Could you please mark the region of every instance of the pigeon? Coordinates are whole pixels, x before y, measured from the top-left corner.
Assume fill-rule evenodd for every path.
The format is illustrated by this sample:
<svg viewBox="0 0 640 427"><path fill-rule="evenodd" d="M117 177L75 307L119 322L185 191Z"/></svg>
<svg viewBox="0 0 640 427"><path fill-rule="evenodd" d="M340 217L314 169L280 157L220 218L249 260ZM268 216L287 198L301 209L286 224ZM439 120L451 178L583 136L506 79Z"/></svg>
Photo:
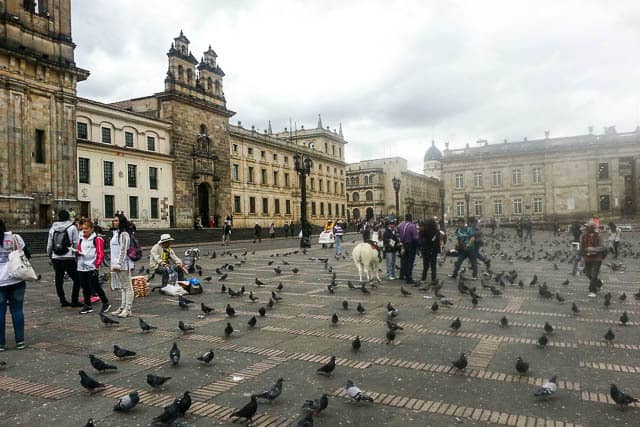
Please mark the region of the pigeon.
<svg viewBox="0 0 640 427"><path fill-rule="evenodd" d="M234 332L234 328L232 326L228 321L227 324L224 330L225 336L228 337Z"/></svg>
<svg viewBox="0 0 640 427"><path fill-rule="evenodd" d="M114 320L102 313L99 313L102 323L106 325L107 326L111 326L115 324L119 324L119 321Z"/></svg>
<svg viewBox="0 0 640 427"><path fill-rule="evenodd" d="M545 322L544 326L544 330L547 335L552 334L554 329L553 328L551 324L548 323L550 322Z"/></svg>
<svg viewBox="0 0 640 427"><path fill-rule="evenodd" d="M615 335L610 327L606 333L605 333L604 337L607 342L610 343L615 339Z"/></svg>
<svg viewBox="0 0 640 427"><path fill-rule="evenodd" d="M206 276L203 280L207 282L211 282L212 278L212 276Z"/></svg>
<svg viewBox="0 0 640 427"><path fill-rule="evenodd" d="M390 329L390 330L387 331L386 336L387 340L386 344L390 344L391 343L395 340L396 336L396 332L395 331Z"/></svg>
<svg viewBox="0 0 640 427"><path fill-rule="evenodd" d="M196 357L196 359L205 363L205 364L209 364L214 358L214 353L212 349L209 350L199 356Z"/></svg>
<svg viewBox="0 0 640 427"><path fill-rule="evenodd" d="M557 377L555 375L543 384L541 388L534 392L534 396L541 397L548 397L554 394L557 390Z"/></svg>
<svg viewBox="0 0 640 427"><path fill-rule="evenodd" d="M179 297L179 301L182 301L187 304L192 304L195 302L192 300L188 299L181 295Z"/></svg>
<svg viewBox="0 0 640 427"><path fill-rule="evenodd" d="M180 416L184 416L190 407L191 407L192 401L189 391L184 391L183 396L179 398L174 401L174 404L176 404L178 409L178 413Z"/></svg>
<svg viewBox="0 0 640 427"><path fill-rule="evenodd" d="M626 293L623 292L619 297L619 301L624 302L626 301L627 297Z"/></svg>
<svg viewBox="0 0 640 427"><path fill-rule="evenodd" d="M388 319L386 322L388 329L391 330L395 331L399 330L403 330L403 327L399 326L396 322L393 321Z"/></svg>
<svg viewBox="0 0 640 427"><path fill-rule="evenodd" d="M161 386L167 381L171 379L171 377L163 377L152 374L148 374L147 377L147 382L151 387L156 388L160 387Z"/></svg>
<svg viewBox="0 0 640 427"><path fill-rule="evenodd" d="M114 345L113 348L113 353L116 357L121 358L125 358L132 357L136 356L136 352L128 350L124 348L119 347L118 345Z"/></svg>
<svg viewBox="0 0 640 427"><path fill-rule="evenodd" d="M359 288L363 294L370 294L370 292L366 287L364 282L363 282L360 288Z"/></svg>
<svg viewBox="0 0 640 427"><path fill-rule="evenodd" d="M361 315L365 313L365 309L360 302L359 304L358 302L357 311Z"/></svg>
<svg viewBox="0 0 640 427"><path fill-rule="evenodd" d="M249 298L251 302L255 302L258 301L259 298L254 296L252 292L250 292L249 297Z"/></svg>
<svg viewBox="0 0 640 427"><path fill-rule="evenodd" d="M156 329L158 328L147 323L141 318L139 318L139 325L142 331L145 332L149 332L154 329Z"/></svg>
<svg viewBox="0 0 640 427"><path fill-rule="evenodd" d="M171 349L170 350L169 356L173 367L177 366L180 360L181 354L176 342L174 342Z"/></svg>
<svg viewBox="0 0 640 427"><path fill-rule="evenodd" d="M258 398L265 399L272 402L281 395L283 386L283 378L279 378L275 384L271 388L260 393L255 394L255 397Z"/></svg>
<svg viewBox="0 0 640 427"><path fill-rule="evenodd" d="M0 368L4 368L6 366L6 362L2 361L0 361Z"/></svg>
<svg viewBox="0 0 640 427"><path fill-rule="evenodd" d="M563 303L565 300L565 298L561 296L557 291L555 294L555 296L557 301L561 303Z"/></svg>
<svg viewBox="0 0 640 427"><path fill-rule="evenodd" d="M235 309L229 304L227 304L226 309L226 313L228 317L234 317L235 315Z"/></svg>
<svg viewBox="0 0 640 427"><path fill-rule="evenodd" d="M331 321L332 325L337 325L337 324L339 320L339 319L336 313L335 312L332 316Z"/></svg>
<svg viewBox="0 0 640 427"><path fill-rule="evenodd" d="M543 348L547 345L548 341L548 339L546 335L542 335L538 340L537 342L539 347L542 348Z"/></svg>
<svg viewBox="0 0 640 427"><path fill-rule="evenodd" d="M114 406L113 410L120 412L126 412L134 408L138 404L140 400L139 394L136 390L120 398L116 405Z"/></svg>
<svg viewBox="0 0 640 427"><path fill-rule="evenodd" d="M568 286L570 282L569 281L567 278L566 280L561 283L561 285L566 286Z"/></svg>
<svg viewBox="0 0 640 427"><path fill-rule="evenodd" d="M451 323L450 327L456 332L460 329L461 325L461 322L459 317L455 317L457 318Z"/></svg>
<svg viewBox="0 0 640 427"><path fill-rule="evenodd" d="M574 302L572 305L572 311L576 316L580 311L576 303Z"/></svg>
<svg viewBox="0 0 640 427"><path fill-rule="evenodd" d="M266 313L266 310L264 306L262 308L261 306L259 310L258 311L259 315L262 317L264 317Z"/></svg>
<svg viewBox="0 0 640 427"><path fill-rule="evenodd" d="M331 356L330 361L316 370L317 374L326 376L330 376L334 370L336 366L336 360L335 356Z"/></svg>
<svg viewBox="0 0 640 427"><path fill-rule="evenodd" d="M623 326L627 326L626 325L629 320L629 318L626 311L624 311L622 315L621 315L619 319Z"/></svg>
<svg viewBox="0 0 640 427"><path fill-rule="evenodd" d="M179 415L178 410L179 409L177 404L175 400L173 403L165 407L163 413L152 420L153 425L165 425L170 426L174 424L177 419Z"/></svg>
<svg viewBox="0 0 640 427"><path fill-rule="evenodd" d="M503 327L508 327L509 323L508 322L508 318L507 320L506 316L502 316L502 318L500 320L500 326Z"/></svg>
<svg viewBox="0 0 640 427"><path fill-rule="evenodd" d="M278 291L278 292L282 291L283 287L282 281L281 283L280 281L276 288Z"/></svg>
<svg viewBox="0 0 640 427"><path fill-rule="evenodd" d="M350 280L347 280L347 284L349 289L357 289Z"/></svg>
<svg viewBox="0 0 640 427"><path fill-rule="evenodd" d="M81 385L91 394L101 391L106 387L105 385L100 383L86 374L82 369L78 372L81 379Z"/></svg>
<svg viewBox="0 0 640 427"><path fill-rule="evenodd" d="M395 318L399 313L399 311L390 304L392 303L389 302L386 307L387 311L387 314L389 318Z"/></svg>
<svg viewBox="0 0 640 427"><path fill-rule="evenodd" d="M464 353L461 353L459 358L457 360L453 361L452 362L452 367L457 369L455 370L459 371L463 371L466 367L468 363L467 359Z"/></svg>
<svg viewBox="0 0 640 427"><path fill-rule="evenodd" d="M108 370L117 370L117 366L111 365L105 362L92 354L89 354L89 356L90 362L93 368L100 372L104 372Z"/></svg>
<svg viewBox="0 0 640 427"><path fill-rule="evenodd" d="M327 289L330 295L331 294L335 294L334 289L336 288L330 284L328 286L327 284Z"/></svg>
<svg viewBox="0 0 640 427"><path fill-rule="evenodd" d="M436 313L438 311L439 307L440 306L436 303L438 302L434 302L431 307L431 311L434 313Z"/></svg>
<svg viewBox="0 0 640 427"><path fill-rule="evenodd" d="M95 422L93 418L89 418L87 422L84 427L95 427Z"/></svg>
<svg viewBox="0 0 640 427"><path fill-rule="evenodd" d="M327 394L323 394L320 399L312 400L305 400L304 405L303 403L302 409L312 412L317 415L328 407L328 402L329 402Z"/></svg>
<svg viewBox="0 0 640 427"><path fill-rule="evenodd" d="M518 357L516 361L516 365L515 365L517 372L521 375L525 375L527 372L529 368L529 364L523 361L522 357Z"/></svg>
<svg viewBox="0 0 640 427"><path fill-rule="evenodd" d="M300 270L296 267L292 268L291 271L295 274L297 274L299 271Z"/></svg>
<svg viewBox="0 0 640 427"><path fill-rule="evenodd" d="M258 287L262 287L267 285L267 284L263 282L256 277L255 279L255 283Z"/></svg>
<svg viewBox="0 0 640 427"><path fill-rule="evenodd" d="M225 273L221 275L218 279L219 283L221 281L225 281L227 279L228 275L228 273Z"/></svg>
<svg viewBox="0 0 640 427"><path fill-rule="evenodd" d="M348 310L349 306L349 304L347 300L343 300L342 305L342 306L344 310Z"/></svg>
<svg viewBox="0 0 640 427"><path fill-rule="evenodd" d="M353 351L357 352L360 350L361 346L361 341L358 335L352 342L352 347Z"/></svg>
<svg viewBox="0 0 640 427"><path fill-rule="evenodd" d="M280 302L282 299L282 297L278 296L273 290L271 293L272 299L276 302Z"/></svg>
<svg viewBox="0 0 640 427"><path fill-rule="evenodd" d="M615 384L611 384L610 389L610 393L611 397L616 404L622 409L626 406L635 402L639 400L619 390Z"/></svg>
<svg viewBox="0 0 640 427"><path fill-rule="evenodd" d="M203 303L201 303L201 311L205 314L203 315L208 315L214 312L215 311L214 308L208 306Z"/></svg>
<svg viewBox="0 0 640 427"><path fill-rule="evenodd" d="M274 271L276 275L280 275L282 272L281 268L278 266L277 266L272 270Z"/></svg>
<svg viewBox="0 0 640 427"><path fill-rule="evenodd" d="M412 293L408 291L402 286L401 285L400 290L401 294L404 296L410 296Z"/></svg>
<svg viewBox="0 0 640 427"><path fill-rule="evenodd" d="M305 414L297 421L296 426L297 427L313 427L314 425L313 416L313 412L310 412L310 411Z"/></svg>
<svg viewBox="0 0 640 427"><path fill-rule="evenodd" d="M257 319L256 319L255 315L249 319L248 324L249 328L253 328L255 327L257 323Z"/></svg>
<svg viewBox="0 0 640 427"><path fill-rule="evenodd" d="M534 274L534 275L531 281L530 280L529 286L533 286L537 284L538 280L538 278L536 274Z"/></svg>
<svg viewBox="0 0 640 427"><path fill-rule="evenodd" d="M188 324L185 324L181 319L178 324L179 329L184 333L182 334L186 334L195 330L196 329L192 326Z"/></svg>
<svg viewBox="0 0 640 427"><path fill-rule="evenodd" d="M270 297L268 304L267 302L267 307L269 308L273 308L275 303L274 304L274 300L271 298Z"/></svg>
<svg viewBox="0 0 640 427"><path fill-rule="evenodd" d="M221 290L220 292L222 293L226 293L227 291L227 289L225 285L223 284L222 283Z"/></svg>
<svg viewBox="0 0 640 427"><path fill-rule="evenodd" d="M178 302L178 306L182 309L189 309L189 305L185 300L181 299L179 299Z"/></svg>
<svg viewBox="0 0 640 427"><path fill-rule="evenodd" d="M240 409L234 412L229 415L230 418L244 418L249 422L246 424L251 424L253 416L256 414L258 407L256 396L252 394L250 402Z"/></svg>
<svg viewBox="0 0 640 427"><path fill-rule="evenodd" d="M363 401L370 402L375 401L363 391L359 387L355 386L352 380L347 380L346 384L346 388L347 394L351 399L357 402L361 402Z"/></svg>

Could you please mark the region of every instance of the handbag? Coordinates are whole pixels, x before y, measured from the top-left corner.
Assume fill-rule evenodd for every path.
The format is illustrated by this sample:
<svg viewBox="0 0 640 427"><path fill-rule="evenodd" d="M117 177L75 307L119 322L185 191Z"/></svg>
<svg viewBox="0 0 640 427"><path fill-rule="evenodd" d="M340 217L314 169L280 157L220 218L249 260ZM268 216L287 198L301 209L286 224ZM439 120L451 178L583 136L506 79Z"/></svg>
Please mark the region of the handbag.
<svg viewBox="0 0 640 427"><path fill-rule="evenodd" d="M21 249L17 240L14 235L13 241L15 249L11 252L8 257L7 274L9 278L24 281L35 281L38 277L30 262L27 258L22 248Z"/></svg>

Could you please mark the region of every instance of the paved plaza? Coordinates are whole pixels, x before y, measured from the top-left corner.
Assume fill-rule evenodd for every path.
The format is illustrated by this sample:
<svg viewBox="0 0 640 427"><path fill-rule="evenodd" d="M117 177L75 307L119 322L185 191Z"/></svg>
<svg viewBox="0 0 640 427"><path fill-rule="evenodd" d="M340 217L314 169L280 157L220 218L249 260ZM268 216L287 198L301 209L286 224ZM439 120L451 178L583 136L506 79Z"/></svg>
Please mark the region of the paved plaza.
<svg viewBox="0 0 640 427"><path fill-rule="evenodd" d="M587 279L568 275L568 237L538 233L530 261L508 231L499 248L487 237L494 272L517 270L518 278L502 288L491 279L487 280L504 294L495 296L478 282L465 282L482 296L476 307L456 289L456 282L445 275L452 270L452 258L439 268L438 276L444 280L443 294L454 304L432 313L433 292L405 286L412 295L402 296L399 281L384 281L367 293L347 287L347 280L357 285L358 275L350 256L337 260L332 249L315 246L305 254L298 252L296 239L233 243L229 248L201 245L203 277L212 276L203 294L188 297L196 302L188 309L180 309L177 299L155 293L134 302L134 316L113 327L103 326L97 313L79 315L77 309L61 309L57 303L51 268L44 257L33 262L44 279L28 286L25 304L27 350L15 351L9 320L7 351L0 356L7 366L0 370L0 418L3 425L83 426L92 417L98 426L145 426L184 391L190 390L193 403L181 426L230 425L229 413L249 402L249 395L268 389L279 377L284 379L283 394L272 403L260 401L254 426L296 426L304 399L318 399L324 392L329 395L329 407L313 420L317 426L445 426L458 425L561 426L638 426L638 404L620 411L609 397L610 383L639 398L640 394L640 302L632 295L640 290L637 234L625 233L625 240L636 241L618 261L623 265L615 272L607 265L614 261L608 257L602 266L603 291L594 299L587 297ZM395 320L403 327L392 344L387 344L386 306L389 302L400 311ZM140 391L141 403L129 413L113 412L116 400L133 390ZM371 404L350 402L343 389L348 378L376 400ZM108 386L104 391L90 396L80 385L79 369ZM546 400L533 397L534 391L553 375L558 375L558 392ZM268 303L272 290L282 297L250 330L246 321ZM116 372L98 373L90 366L88 354L94 354L118 367ZM537 285L529 286L534 275L566 300L540 298ZM160 390L154 390L145 382L148 373L173 377ZM450 363L465 351L470 364L463 373L452 373ZM315 371L335 354L337 366L331 377L318 376ZM137 352L137 357L119 361L111 353L114 344ZM546 321L553 326L546 349L536 346ZM178 367L171 367L169 351L175 341L183 354ZM531 365L527 376L519 376L514 367L518 355ZM212 348L216 356L209 366L197 361L195 357ZM222 283L236 291L245 286L245 296L233 298L220 291ZM235 267L221 283L215 269L228 263ZM145 335L138 327L138 317L159 328ZM196 328L186 336L177 328L180 319ZM203 318L200 302L215 308L215 313ZM610 327L617 336L610 345L602 338ZM358 335L363 343L359 352L353 352L351 342ZM612 292L612 306L604 308L603 293ZM224 311L228 303L236 309L236 316L228 319ZM349 235L345 247L350 253L358 236ZM223 329L229 321L236 331L226 339ZM338 283L332 295L327 288L332 279L332 269ZM631 320L624 328L618 320L625 310ZM462 327L455 333L449 326L459 316ZM414 277L420 277L421 261L418 257ZM508 317L509 327L499 326L501 316ZM259 298L258 303L248 300L249 291ZM575 316L571 309L574 301L581 311ZM355 310L359 302L366 310L362 315ZM114 304L120 296L108 291ZM331 325L334 312L339 318L337 325ZM267 286L255 286L256 276ZM623 303L618 297L625 291L627 298ZM273 270L277 265L283 272L278 276ZM318 258L328 258L327 266Z"/></svg>

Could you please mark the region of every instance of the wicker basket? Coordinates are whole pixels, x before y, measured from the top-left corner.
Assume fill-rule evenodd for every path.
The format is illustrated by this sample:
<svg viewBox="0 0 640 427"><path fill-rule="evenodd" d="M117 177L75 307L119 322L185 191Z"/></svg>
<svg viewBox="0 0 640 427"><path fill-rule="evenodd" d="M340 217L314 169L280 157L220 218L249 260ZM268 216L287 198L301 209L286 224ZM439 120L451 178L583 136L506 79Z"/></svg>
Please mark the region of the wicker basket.
<svg viewBox="0 0 640 427"><path fill-rule="evenodd" d="M149 288L147 276L135 276L131 278L134 294L136 298L146 297L149 293Z"/></svg>

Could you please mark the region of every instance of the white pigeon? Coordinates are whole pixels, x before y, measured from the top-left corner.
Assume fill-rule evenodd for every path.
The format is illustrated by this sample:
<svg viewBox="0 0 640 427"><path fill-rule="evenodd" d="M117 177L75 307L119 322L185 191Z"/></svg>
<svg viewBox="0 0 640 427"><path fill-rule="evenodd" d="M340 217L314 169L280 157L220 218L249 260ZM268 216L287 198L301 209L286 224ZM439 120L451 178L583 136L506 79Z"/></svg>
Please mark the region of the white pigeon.
<svg viewBox="0 0 640 427"><path fill-rule="evenodd" d="M359 402L362 401L366 401L373 402L373 398L368 396L358 387L354 385L353 381L347 380L346 386L346 390L349 397L355 401Z"/></svg>
<svg viewBox="0 0 640 427"><path fill-rule="evenodd" d="M537 390L534 394L536 396L543 396L547 397L553 395L557 390L557 376L554 375L553 377L549 379L549 381L543 384L541 388Z"/></svg>

